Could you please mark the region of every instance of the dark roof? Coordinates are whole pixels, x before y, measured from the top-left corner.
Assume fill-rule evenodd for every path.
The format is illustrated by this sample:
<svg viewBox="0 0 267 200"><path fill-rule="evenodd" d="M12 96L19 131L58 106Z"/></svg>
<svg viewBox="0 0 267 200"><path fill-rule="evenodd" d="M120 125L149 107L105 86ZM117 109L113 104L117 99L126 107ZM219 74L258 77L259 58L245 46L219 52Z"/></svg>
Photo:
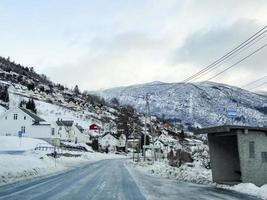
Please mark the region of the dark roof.
<svg viewBox="0 0 267 200"><path fill-rule="evenodd" d="M25 108L19 107L19 109L20 109L32 118L34 119L36 125L37 124L40 122L46 121L45 120L41 118L36 114L32 112L32 111Z"/></svg>
<svg viewBox="0 0 267 200"><path fill-rule="evenodd" d="M258 131L267 133L267 127L257 127L247 126L229 125L223 125L225 126L220 126L204 128L195 130L194 133L197 134L208 134L225 133L229 133L235 131L239 131L237 130L243 131L247 130L248 131Z"/></svg>
<svg viewBox="0 0 267 200"><path fill-rule="evenodd" d="M73 125L74 121L70 120L57 120L56 122L58 126L64 126L71 127Z"/></svg>

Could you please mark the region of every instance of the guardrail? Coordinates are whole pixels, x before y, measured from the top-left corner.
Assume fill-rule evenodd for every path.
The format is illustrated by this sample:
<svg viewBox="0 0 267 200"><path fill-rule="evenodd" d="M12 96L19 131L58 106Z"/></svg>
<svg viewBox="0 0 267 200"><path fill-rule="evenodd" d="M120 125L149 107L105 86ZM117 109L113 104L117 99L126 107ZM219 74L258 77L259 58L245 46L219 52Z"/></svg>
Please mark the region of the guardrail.
<svg viewBox="0 0 267 200"><path fill-rule="evenodd" d="M79 152L83 152L86 150L81 147L77 147L67 146L68 145L64 146L47 146L47 144L37 144L37 147L36 145L35 150L44 151L53 151L53 152L55 151L59 153L63 153L63 151L68 151Z"/></svg>

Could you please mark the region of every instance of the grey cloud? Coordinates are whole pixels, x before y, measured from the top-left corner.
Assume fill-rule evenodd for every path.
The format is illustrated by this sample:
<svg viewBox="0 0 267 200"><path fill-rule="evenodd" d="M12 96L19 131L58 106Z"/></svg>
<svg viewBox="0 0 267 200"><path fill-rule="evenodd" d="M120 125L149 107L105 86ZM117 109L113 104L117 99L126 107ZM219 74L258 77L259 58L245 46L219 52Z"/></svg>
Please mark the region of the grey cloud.
<svg viewBox="0 0 267 200"><path fill-rule="evenodd" d="M227 53L262 28L265 25L259 24L255 21L240 20L235 23L229 26L225 27L214 28L209 30L201 30L192 34L187 38L182 46L175 50L173 57L173 63L189 63L201 69ZM263 72L267 73L266 60L266 56L267 48L241 63L238 69L242 71L252 71L256 74L255 70L261 70L260 74ZM267 36L260 41L246 50L241 53L236 57L230 60L223 65L222 68L229 66L247 55L254 50L267 43Z"/></svg>

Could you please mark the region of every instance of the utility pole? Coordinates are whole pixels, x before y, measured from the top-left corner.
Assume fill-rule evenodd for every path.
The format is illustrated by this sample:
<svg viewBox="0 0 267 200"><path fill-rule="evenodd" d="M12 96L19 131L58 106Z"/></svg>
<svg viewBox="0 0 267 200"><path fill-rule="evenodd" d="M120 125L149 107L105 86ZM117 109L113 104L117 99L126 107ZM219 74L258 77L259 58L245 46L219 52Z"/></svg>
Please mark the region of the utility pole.
<svg viewBox="0 0 267 200"><path fill-rule="evenodd" d="M152 123L152 119L151 114L149 102L147 97L147 108L149 117L150 125L151 133L153 148L154 159L156 162L156 154L154 146L154 131Z"/></svg>
<svg viewBox="0 0 267 200"><path fill-rule="evenodd" d="M147 130L147 120L148 106L148 96L146 93L145 99L146 103L145 114L145 126L144 141L143 150L144 162L146 159L146 152L145 148L146 144Z"/></svg>

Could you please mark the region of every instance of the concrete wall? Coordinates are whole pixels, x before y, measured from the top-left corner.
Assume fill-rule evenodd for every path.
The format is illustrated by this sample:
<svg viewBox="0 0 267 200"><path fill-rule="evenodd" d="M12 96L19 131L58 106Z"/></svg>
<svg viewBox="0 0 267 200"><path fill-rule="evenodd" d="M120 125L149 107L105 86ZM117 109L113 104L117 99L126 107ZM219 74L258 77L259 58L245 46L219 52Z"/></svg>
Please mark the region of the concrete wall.
<svg viewBox="0 0 267 200"><path fill-rule="evenodd" d="M267 183L267 162L262 162L261 152L267 152L267 136L265 133L261 132L250 132L246 134L242 133L238 133L238 143L240 155L240 159L242 175L242 182L250 182L260 186ZM255 158L249 158L249 142L251 142L254 141L255 143Z"/></svg>
<svg viewBox="0 0 267 200"><path fill-rule="evenodd" d="M240 174L238 174L238 171L240 171L240 165L238 153L237 140L237 136L232 135L224 136L218 136L213 134L209 134L208 137L209 146L210 150L211 162L213 181L218 182L236 182L240 181Z"/></svg>

